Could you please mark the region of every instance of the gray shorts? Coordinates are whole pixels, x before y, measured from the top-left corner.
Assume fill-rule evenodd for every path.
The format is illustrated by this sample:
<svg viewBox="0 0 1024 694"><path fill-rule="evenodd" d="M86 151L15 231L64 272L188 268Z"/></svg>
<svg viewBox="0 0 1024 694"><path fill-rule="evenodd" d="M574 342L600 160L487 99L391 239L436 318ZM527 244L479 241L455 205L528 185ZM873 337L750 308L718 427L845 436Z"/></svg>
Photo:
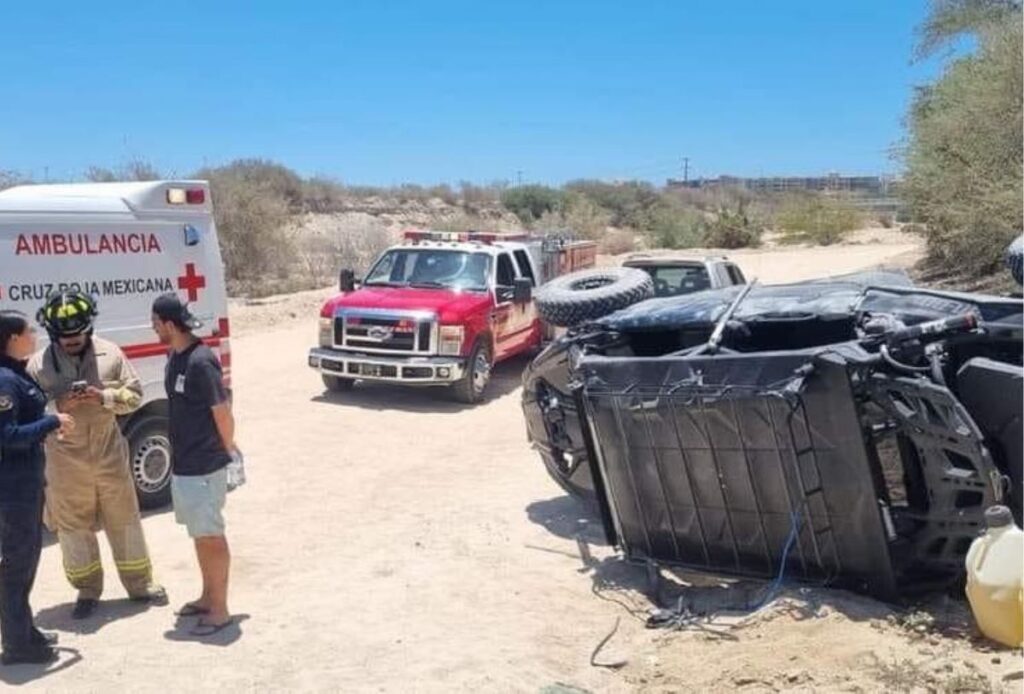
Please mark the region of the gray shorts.
<svg viewBox="0 0 1024 694"><path fill-rule="evenodd" d="M225 535L225 524L222 512L225 503L227 470L223 468L215 472L200 476L184 476L172 475L171 489L176 521L186 526L189 536L195 538L200 537L221 536Z"/></svg>

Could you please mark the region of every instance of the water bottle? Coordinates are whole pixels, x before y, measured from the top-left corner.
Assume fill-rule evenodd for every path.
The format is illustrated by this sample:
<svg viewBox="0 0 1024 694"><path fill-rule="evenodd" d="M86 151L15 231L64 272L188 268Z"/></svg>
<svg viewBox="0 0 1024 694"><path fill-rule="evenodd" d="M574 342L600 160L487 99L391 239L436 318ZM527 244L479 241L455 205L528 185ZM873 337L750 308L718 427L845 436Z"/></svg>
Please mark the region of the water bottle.
<svg viewBox="0 0 1024 694"><path fill-rule="evenodd" d="M244 458L240 450L236 449L232 452L231 459L226 468L227 482L227 490L230 492L244 485L246 480L244 465Z"/></svg>

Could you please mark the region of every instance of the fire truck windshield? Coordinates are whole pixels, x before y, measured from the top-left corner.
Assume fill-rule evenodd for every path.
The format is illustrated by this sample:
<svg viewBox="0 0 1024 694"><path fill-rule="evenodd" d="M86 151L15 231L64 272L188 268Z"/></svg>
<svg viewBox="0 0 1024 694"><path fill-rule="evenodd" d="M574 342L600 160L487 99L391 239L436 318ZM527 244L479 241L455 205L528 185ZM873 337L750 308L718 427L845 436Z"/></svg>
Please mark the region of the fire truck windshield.
<svg viewBox="0 0 1024 694"><path fill-rule="evenodd" d="M364 286L416 287L476 291L487 291L491 272L491 258L488 254L433 248L411 247L391 250L383 255L366 276Z"/></svg>

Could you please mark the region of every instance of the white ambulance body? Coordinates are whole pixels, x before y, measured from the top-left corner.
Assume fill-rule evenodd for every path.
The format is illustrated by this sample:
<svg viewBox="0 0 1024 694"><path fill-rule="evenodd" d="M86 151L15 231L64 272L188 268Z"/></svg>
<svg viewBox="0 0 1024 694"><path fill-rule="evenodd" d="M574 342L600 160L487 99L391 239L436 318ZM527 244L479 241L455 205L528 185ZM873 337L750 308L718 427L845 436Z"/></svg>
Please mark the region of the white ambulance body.
<svg viewBox="0 0 1024 694"><path fill-rule="evenodd" d="M220 357L226 380L230 386L230 335L223 267L212 211L209 186L205 181L164 181L154 182L20 186L0 192L0 309L17 309L33 320L50 292L65 289L83 290L95 297L98 305L97 334L118 344L136 367L144 386L144 407L122 423L131 444L131 467L143 507L161 506L169 501L169 448L167 436L167 404L163 381L167 348L159 343L151 327L151 304L158 295L176 291L205 325L197 333Z"/></svg>

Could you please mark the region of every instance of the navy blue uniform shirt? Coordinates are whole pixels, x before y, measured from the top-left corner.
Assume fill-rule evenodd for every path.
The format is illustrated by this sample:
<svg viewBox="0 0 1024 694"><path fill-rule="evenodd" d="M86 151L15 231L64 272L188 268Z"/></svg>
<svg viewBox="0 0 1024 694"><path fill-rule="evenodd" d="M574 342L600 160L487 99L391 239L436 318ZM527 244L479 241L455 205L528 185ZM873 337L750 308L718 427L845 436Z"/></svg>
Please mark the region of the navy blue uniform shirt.
<svg viewBox="0 0 1024 694"><path fill-rule="evenodd" d="M58 429L60 425L57 416L45 414L46 397L37 383L26 373L25 364L3 356L0 360L0 503L32 502L43 489L45 457L42 444L47 435Z"/></svg>

